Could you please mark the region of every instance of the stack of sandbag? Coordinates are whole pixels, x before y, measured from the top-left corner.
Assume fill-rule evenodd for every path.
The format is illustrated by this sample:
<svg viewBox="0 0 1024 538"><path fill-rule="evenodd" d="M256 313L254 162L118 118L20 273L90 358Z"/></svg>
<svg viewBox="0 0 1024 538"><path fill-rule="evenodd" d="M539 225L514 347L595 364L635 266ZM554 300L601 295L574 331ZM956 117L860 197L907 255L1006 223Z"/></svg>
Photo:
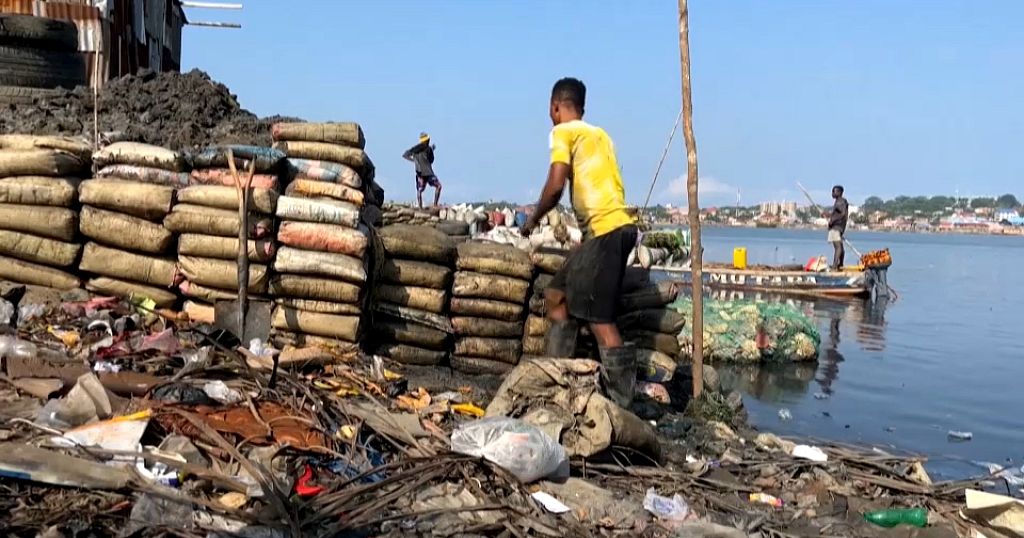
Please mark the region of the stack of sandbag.
<svg viewBox="0 0 1024 538"><path fill-rule="evenodd" d="M379 232L384 258L374 296L374 353L405 364L434 365L442 363L448 355L452 327L446 315L455 248L450 237L431 227L406 224L384 226Z"/></svg>
<svg viewBox="0 0 1024 538"><path fill-rule="evenodd" d="M529 313L525 326L523 337L523 354L529 356L543 356L545 349L545 337L550 327L550 323L546 316L544 292L556 273L563 265L568 252L561 249L546 247L541 247L532 252L530 257L535 269L535 276L531 287L532 291L529 300Z"/></svg>
<svg viewBox="0 0 1024 538"><path fill-rule="evenodd" d="M254 166L254 173L250 184L247 251L249 260L249 292L256 296L266 294L269 268L276 252L274 218L280 187L279 175L284 155L279 151L264 147L248 146L215 146L206 148L193 156L193 166L188 185L178 190L176 205L163 222L167 228L179 234L177 249L178 264L184 279L178 288L187 299L184 306L192 319L208 322L213 320L213 305L216 301L236 299L238 295L239 211L239 192L228 161L228 150L232 154L239 179L244 185L250 166Z"/></svg>
<svg viewBox="0 0 1024 538"><path fill-rule="evenodd" d="M94 153L93 160L99 168L96 179L81 182L78 199L81 203L80 231L89 241L84 248L79 266L80 270L91 275L85 289L102 294L151 299L159 306L168 306L177 300L173 287L180 281L173 252L175 236L162 222L172 209L176 189L187 182L189 162L185 155L167 148L132 142L116 142Z"/></svg>
<svg viewBox="0 0 1024 538"><path fill-rule="evenodd" d="M272 317L272 328L300 343L339 341L352 348L359 339L365 286L368 279L368 254L369 230L361 224L361 212L366 202L379 196L372 188L374 168L364 150L365 140L360 126L355 123L281 123L273 125L274 148L286 153L285 168L289 185L278 201L276 215L281 222L277 236L279 245L269 289L276 303Z"/></svg>
<svg viewBox="0 0 1024 538"><path fill-rule="evenodd" d="M91 148L84 142L69 138L22 135L1 135L0 140L0 279L62 289L72 289L80 286L80 280L68 271L77 261L82 245L77 241L78 215L76 210L78 178L89 171Z"/></svg>
<svg viewBox="0 0 1024 538"><path fill-rule="evenodd" d="M617 322L624 341L633 343L637 348L639 381L665 383L671 379L680 357L680 347L678 336L685 323L684 316L670 306L677 298L679 291L679 283L667 282L656 283L646 282L637 282L636 274L647 274L642 269L630 267L623 287L628 291L622 298Z"/></svg>
<svg viewBox="0 0 1024 538"><path fill-rule="evenodd" d="M470 238L470 225L464 221L454 220L440 220L433 224L436 229L449 236L456 244L468 241Z"/></svg>
<svg viewBox="0 0 1024 538"><path fill-rule="evenodd" d="M385 226L396 224L431 225L441 221L438 215L431 212L425 209L421 209L406 205L393 203L390 202L383 205L383 222Z"/></svg>
<svg viewBox="0 0 1024 538"><path fill-rule="evenodd" d="M527 253L512 246L477 242L467 242L458 245L456 265L457 269L453 280L451 308L453 329L456 334L452 367L467 373L505 373L517 364L522 354L523 317L533 276L533 265Z"/></svg>

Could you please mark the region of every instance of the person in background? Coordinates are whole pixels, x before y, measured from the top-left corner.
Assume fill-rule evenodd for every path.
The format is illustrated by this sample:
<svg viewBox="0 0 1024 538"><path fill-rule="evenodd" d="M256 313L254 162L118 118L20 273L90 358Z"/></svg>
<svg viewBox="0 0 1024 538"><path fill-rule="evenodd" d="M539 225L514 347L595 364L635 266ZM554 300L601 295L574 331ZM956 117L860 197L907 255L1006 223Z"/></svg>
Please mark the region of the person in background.
<svg viewBox="0 0 1024 538"><path fill-rule="evenodd" d="M522 235L529 236L544 216L558 204L567 183L570 187L570 199L583 233L583 241L568 257L545 291L547 314L552 323L546 342L546 355L553 357L574 357L578 332L577 319L588 323L598 343L602 365L602 381L611 399L621 406L628 407L632 401L636 377L636 351L632 344L624 344L615 322L627 259L637 240L638 228L627 210L624 189L612 141L604 130L583 121L586 89L582 82L573 78L564 78L554 83L549 110L554 127L550 133L550 164L547 178L535 210L521 228Z"/></svg>
<svg viewBox="0 0 1024 538"><path fill-rule="evenodd" d="M832 196L834 200L834 204L830 212L826 212L825 216L828 220L828 241L833 245L834 251L834 257L832 268L837 271L842 270L844 263L845 251L844 247L845 233L848 224L849 208L848 202L844 197L844 187L837 185L832 188Z"/></svg>
<svg viewBox="0 0 1024 538"><path fill-rule="evenodd" d="M438 206L442 188L441 184L434 172L432 166L435 160L434 151L436 146L430 143L430 136L424 132L419 135L419 142L403 154L403 158L415 163L417 198L419 209L423 208L422 196L428 184L435 189L433 205Z"/></svg>

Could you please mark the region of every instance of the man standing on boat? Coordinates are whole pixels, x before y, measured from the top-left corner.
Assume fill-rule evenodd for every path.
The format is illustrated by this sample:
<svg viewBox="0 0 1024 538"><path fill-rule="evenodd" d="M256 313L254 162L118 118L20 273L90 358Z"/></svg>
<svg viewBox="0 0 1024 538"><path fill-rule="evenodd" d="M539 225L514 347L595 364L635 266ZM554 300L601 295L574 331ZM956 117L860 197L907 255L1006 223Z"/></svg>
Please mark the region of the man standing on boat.
<svg viewBox="0 0 1024 538"><path fill-rule="evenodd" d="M583 242L568 257L545 291L546 311L552 324L547 336L545 354L552 357L573 357L576 348L577 320L587 322L598 344L602 366L602 381L611 399L621 406L628 407L632 401L636 376L636 351L632 344L624 344L616 324L617 311L627 259L637 240L638 230L634 219L628 214L623 185L612 141L604 130L583 121L586 89L582 82L573 78L564 78L556 82L552 90L549 111L554 126L549 136L550 162L548 176L535 210L520 230L524 236L529 236L543 217L558 204L567 182L570 188L570 199L583 235Z"/></svg>
<svg viewBox="0 0 1024 538"><path fill-rule="evenodd" d="M834 257L832 268L837 271L842 270L844 263L845 251L844 247L845 233L848 224L849 208L848 202L844 197L844 189L841 185L837 185L832 188L832 197L834 200L834 204L830 212L826 212L825 217L828 218L828 241L833 245L834 251Z"/></svg>
<svg viewBox="0 0 1024 538"><path fill-rule="evenodd" d="M428 184L435 189L433 205L438 206L442 186L434 172L432 166L434 162L434 153L435 145L431 144L429 135L424 132L419 135L419 142L403 154L403 158L415 163L416 185L418 208L423 209L422 195Z"/></svg>

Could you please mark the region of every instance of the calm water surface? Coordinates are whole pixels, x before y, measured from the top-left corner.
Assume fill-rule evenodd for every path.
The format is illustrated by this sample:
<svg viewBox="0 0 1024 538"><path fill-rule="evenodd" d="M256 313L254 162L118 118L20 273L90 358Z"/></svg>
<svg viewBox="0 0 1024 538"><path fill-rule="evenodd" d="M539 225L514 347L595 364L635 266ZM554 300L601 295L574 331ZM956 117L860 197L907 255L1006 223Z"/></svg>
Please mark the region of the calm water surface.
<svg viewBox="0 0 1024 538"><path fill-rule="evenodd" d="M897 447L930 455L932 472L947 477L981 472L972 462L1024 463L1024 356L1020 326L1024 297L1019 269L1024 266L1024 237L930 235L851 232L848 237L861 252L889 246L895 261L888 278L899 298L886 304L843 300L789 301L816 319L823 339L817 365L792 365L776 368L720 368L724 385L741 391L754 424L774 432ZM721 228L704 230L705 260L730 261L733 247L747 246L749 263L803 263L813 255L832 255L823 231ZM970 431L975 435L971 442L952 442L947 439L948 430ZM789 408L794 419L783 422L777 415L780 409ZM828 399L816 399L815 394L827 394Z"/></svg>

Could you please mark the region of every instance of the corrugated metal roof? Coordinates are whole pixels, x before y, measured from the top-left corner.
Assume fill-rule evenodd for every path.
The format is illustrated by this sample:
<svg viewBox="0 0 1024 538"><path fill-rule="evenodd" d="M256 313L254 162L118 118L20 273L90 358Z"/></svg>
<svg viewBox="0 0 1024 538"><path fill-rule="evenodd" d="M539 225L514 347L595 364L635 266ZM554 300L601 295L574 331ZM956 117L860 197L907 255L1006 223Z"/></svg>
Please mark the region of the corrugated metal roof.
<svg viewBox="0 0 1024 538"><path fill-rule="evenodd" d="M99 9L89 5L77 4L65 2L44 2L42 16L56 19L69 20L75 23L78 28L79 38L79 50L94 52L102 50L103 46L104 27L102 17Z"/></svg>
<svg viewBox="0 0 1024 538"><path fill-rule="evenodd" d="M8 13L12 13L34 15L39 15L41 0L0 0L0 11Z"/></svg>

